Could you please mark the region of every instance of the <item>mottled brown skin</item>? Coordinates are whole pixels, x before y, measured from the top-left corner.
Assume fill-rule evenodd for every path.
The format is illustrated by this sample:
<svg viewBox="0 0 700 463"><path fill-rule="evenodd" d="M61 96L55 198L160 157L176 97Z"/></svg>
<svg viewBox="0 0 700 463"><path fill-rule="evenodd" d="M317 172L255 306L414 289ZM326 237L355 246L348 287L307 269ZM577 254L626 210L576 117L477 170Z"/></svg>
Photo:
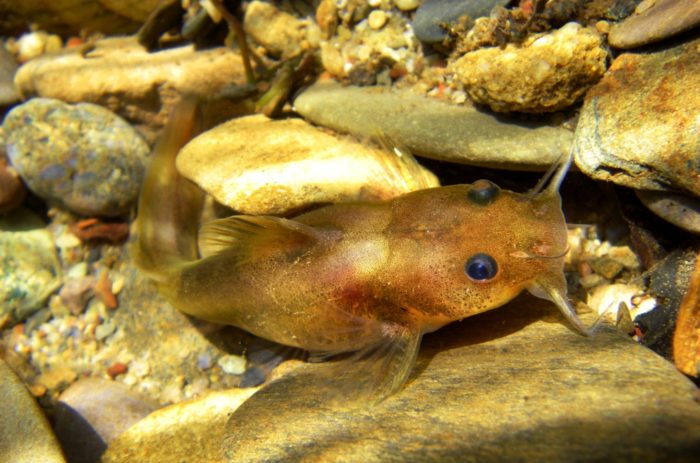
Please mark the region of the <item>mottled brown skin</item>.
<svg viewBox="0 0 700 463"><path fill-rule="evenodd" d="M137 263L157 282L160 289L175 307L199 318L237 326L254 334L279 343L321 353L362 352L365 357L375 357L383 367L376 375L389 374L397 377L376 381L384 397L398 389L410 373L422 334L436 330L446 324L502 305L526 289L569 309L562 263L566 248L566 227L556 187L538 194L525 195L497 189L491 182L426 189L383 202L330 205L296 217L293 221L271 217L236 216L205 224L200 233L200 259L179 250L191 248L194 235L184 230L174 238L179 221L196 219L162 212L169 203L180 204L180 210L195 210L200 198L190 184L183 190L163 179L178 178L174 166L175 145L156 153L153 161L159 175L149 172L141 199L136 254ZM477 253L490 254L499 268L494 277L478 282L465 273L465 262ZM486 203L470 199L470 190L488 188L496 192Z"/></svg>

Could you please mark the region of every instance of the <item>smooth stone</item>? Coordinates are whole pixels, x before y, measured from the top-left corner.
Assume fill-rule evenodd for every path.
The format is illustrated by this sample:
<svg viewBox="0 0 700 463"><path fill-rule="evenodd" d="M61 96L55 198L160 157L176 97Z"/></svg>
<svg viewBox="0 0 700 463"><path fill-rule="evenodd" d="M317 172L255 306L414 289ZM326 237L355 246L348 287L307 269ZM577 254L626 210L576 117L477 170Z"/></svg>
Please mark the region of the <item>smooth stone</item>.
<svg viewBox="0 0 700 463"><path fill-rule="evenodd" d="M641 190L684 190L700 196L700 139L698 135L700 116L700 93L690 90L700 88L700 60L698 56L699 39L675 47L652 53L625 53L616 58L604 78L587 93L576 129L574 151L576 165L585 173L594 178Z"/></svg>
<svg viewBox="0 0 700 463"><path fill-rule="evenodd" d="M225 47L197 50L191 45L150 53L137 42L135 37L120 37L101 40L95 43L95 49L83 56L78 48L68 49L58 54L45 55L26 63L17 72L14 83L24 99L35 96L55 98L68 102L89 102L99 104L128 119L153 126L163 126L172 110L179 101L181 94L195 94L204 98L213 96L227 86L246 83L242 60L237 52Z"/></svg>
<svg viewBox="0 0 700 463"><path fill-rule="evenodd" d="M525 122L494 115L463 105L457 106L399 90L393 91L380 87L344 87L331 83L316 83L294 100L294 110L313 123L362 138L369 138L381 132L406 147L415 155L441 160L494 168L532 170L545 170L570 149L573 134L564 128L551 126L544 122Z"/></svg>
<svg viewBox="0 0 700 463"><path fill-rule="evenodd" d="M246 8L243 24L245 32L256 42L262 45L270 55L284 59L288 59L301 53L305 48L309 48L309 39L317 46L320 32L316 31L316 41L312 38L314 31L309 32L309 29L317 28L312 22L298 18L277 8L274 4L258 1L251 1Z"/></svg>
<svg viewBox="0 0 700 463"><path fill-rule="evenodd" d="M693 28L700 24L700 0L644 0L637 7L635 13L612 27L607 40L612 47L626 49L638 47L659 41Z"/></svg>
<svg viewBox="0 0 700 463"><path fill-rule="evenodd" d="M512 111L534 113L549 112L564 109L579 100L605 73L608 54L604 47L601 35L591 28L582 28L578 23L569 23L554 32L526 39L522 44L507 44L504 49L497 47L483 48L467 53L456 61L450 68L464 85L466 91L474 102L487 105L493 110L499 112L508 112Z"/></svg>
<svg viewBox="0 0 700 463"><path fill-rule="evenodd" d="M212 392L201 398L183 402L157 410L135 424L110 444L102 457L102 463L129 463L141 461L147 461L151 463L168 463L180 461L191 463L207 463L224 462L221 445L226 427L226 423L232 413L252 395L256 392L259 388L246 388Z"/></svg>
<svg viewBox="0 0 700 463"><path fill-rule="evenodd" d="M41 463L66 463L60 447L43 412L29 393L26 387L0 357L0 459L4 462Z"/></svg>
<svg viewBox="0 0 700 463"><path fill-rule="evenodd" d="M0 107L9 105L17 102L21 99L14 86L14 76L17 70L18 65L12 54L0 45Z"/></svg>
<svg viewBox="0 0 700 463"><path fill-rule="evenodd" d="M692 233L700 234L700 199L680 194L655 191L651 191L637 190L636 195L644 205L656 215L669 222Z"/></svg>
<svg viewBox="0 0 700 463"><path fill-rule="evenodd" d="M368 461L457 462L546 461L550 462L591 461L696 461L700 446L700 410L696 386L676 370L674 366L611 327L604 327L592 338L581 337L570 330L554 309L530 298L521 298L505 307L458 323L426 337L413 374L403 390L381 403L363 408L323 400L328 396L328 378L320 373L325 364L306 364L270 384L244 403L233 415L227 426L225 445L226 459L237 463L267 461L327 461L364 462Z"/></svg>
<svg viewBox="0 0 700 463"><path fill-rule="evenodd" d="M0 214L5 214L15 209L21 205L26 196L26 188L19 175L16 170L9 164L4 152L4 147L0 147Z"/></svg>
<svg viewBox="0 0 700 463"><path fill-rule="evenodd" d="M78 213L88 215L117 215L127 213L137 198L144 172L149 147L140 135L125 121L107 109L90 103L70 105L54 99L36 98L14 108L6 117L3 126L6 136L8 158L32 191L41 197Z"/></svg>
<svg viewBox="0 0 700 463"><path fill-rule="evenodd" d="M509 0L425 0L418 8L414 17L413 24L414 33L419 40L426 43L437 43L447 38L447 31L440 25L455 23L461 17L467 15L473 20L480 17L489 16L492 9L496 6L505 6Z"/></svg>
<svg viewBox="0 0 700 463"><path fill-rule="evenodd" d="M0 231L0 317L10 313L15 321L20 321L24 320L43 306L44 302L61 284L61 269L52 235L47 230L41 229L20 231ZM7 229L0 225L0 230Z"/></svg>
<svg viewBox="0 0 700 463"><path fill-rule="evenodd" d="M108 444L134 424L158 408L156 403L133 391L123 384L117 382L99 378L85 378L74 383L60 395L56 406L55 427L57 436L70 463L89 463L98 461Z"/></svg>
<svg viewBox="0 0 700 463"><path fill-rule="evenodd" d="M413 190L417 187L405 180L399 168L392 162L394 155L383 150L364 145L348 138L341 138L327 133L298 118L274 121L262 115L255 115L235 119L220 125L194 139L183 148L177 158L178 170L210 194L219 202L239 212L247 214L284 214L311 204L365 200L388 199ZM438 180L426 170L422 170L429 186L438 186Z"/></svg>

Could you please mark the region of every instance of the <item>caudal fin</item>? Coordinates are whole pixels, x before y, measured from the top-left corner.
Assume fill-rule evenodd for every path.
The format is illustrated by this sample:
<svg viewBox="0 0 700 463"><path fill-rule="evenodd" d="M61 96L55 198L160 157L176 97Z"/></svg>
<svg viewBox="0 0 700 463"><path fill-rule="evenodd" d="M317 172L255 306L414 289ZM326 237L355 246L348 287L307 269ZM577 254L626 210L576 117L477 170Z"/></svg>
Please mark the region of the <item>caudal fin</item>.
<svg viewBox="0 0 700 463"><path fill-rule="evenodd" d="M173 111L161 137L153 152L139 198L138 215L136 222L136 239L131 248L136 265L151 277L157 280L168 277L170 270L185 262L197 259L197 229L204 196L199 188L177 172L175 164L176 157L181 148L199 132L201 120L196 99L186 96Z"/></svg>

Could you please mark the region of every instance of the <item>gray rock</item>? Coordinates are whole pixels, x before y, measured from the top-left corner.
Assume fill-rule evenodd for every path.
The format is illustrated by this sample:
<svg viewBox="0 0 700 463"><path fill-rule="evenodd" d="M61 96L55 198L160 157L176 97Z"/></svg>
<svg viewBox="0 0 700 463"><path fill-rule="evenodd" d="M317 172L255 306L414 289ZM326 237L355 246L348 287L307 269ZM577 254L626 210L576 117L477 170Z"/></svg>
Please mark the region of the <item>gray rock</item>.
<svg viewBox="0 0 700 463"><path fill-rule="evenodd" d="M612 27L608 37L609 44L614 47L626 49L638 47L659 41L693 28L700 24L700 3L696 0L645 0L638 5L634 14Z"/></svg>
<svg viewBox="0 0 700 463"><path fill-rule="evenodd" d="M72 106L57 100L38 98L13 109L7 116L3 125L6 136L8 158L30 189L43 198L81 214L90 215L117 215L127 213L138 195L149 147L129 124L105 108L87 103Z"/></svg>
<svg viewBox="0 0 700 463"><path fill-rule="evenodd" d="M669 49L651 53L625 53L616 58L605 77L587 93L575 134L575 162L582 171L595 178L638 189L657 190L684 190L700 196L700 139L698 135L700 115L700 94L692 89L700 88L700 60L697 52L700 40L696 40Z"/></svg>
<svg viewBox="0 0 700 463"><path fill-rule="evenodd" d="M637 196L645 206L658 216L671 223L692 233L700 234L700 199L688 196L679 194L655 191L648 191L640 190L636 192Z"/></svg>
<svg viewBox="0 0 700 463"><path fill-rule="evenodd" d="M474 107L453 105L404 91L392 91L379 87L342 87L335 84L321 83L311 87L297 98L294 103L295 110L315 124L354 135L361 139L371 137L381 132L403 145L416 155L435 159L494 168L536 170L544 170L569 149L573 135L570 131L541 122L527 123L478 111Z"/></svg>
<svg viewBox="0 0 700 463"><path fill-rule="evenodd" d="M12 104L18 102L20 99L14 85L14 76L18 66L12 54L7 51L4 47L0 46L0 107Z"/></svg>
<svg viewBox="0 0 700 463"><path fill-rule="evenodd" d="M60 447L43 412L30 395L24 385L9 367L0 358L0 459L4 462L43 463L65 463Z"/></svg>
<svg viewBox="0 0 700 463"><path fill-rule="evenodd" d="M447 31L440 25L454 23L461 17L467 15L473 20L477 18L489 15L492 9L496 6L503 6L507 4L509 0L425 0L417 10L413 22L413 27L416 37L423 42L428 43L436 43L444 40L447 36Z"/></svg>
<svg viewBox="0 0 700 463"><path fill-rule="evenodd" d="M24 320L41 307L48 296L54 292L61 284L61 271L53 239L50 233L43 229L21 231L0 231L0 317L6 314L11 314L14 320L19 321ZM6 220L12 221L12 216ZM0 229L6 228L0 224Z"/></svg>
<svg viewBox="0 0 700 463"><path fill-rule="evenodd" d="M132 391L126 386L118 382L97 378L88 378L77 381L61 394L56 409L56 418L55 427L58 438L66 452L67 457L71 463L88 463L98 461L108 444L135 423L156 409L157 405L150 400Z"/></svg>
<svg viewBox="0 0 700 463"><path fill-rule="evenodd" d="M252 396L233 415L228 425L225 443L226 461L246 462L259 461L427 462L576 461L696 461L700 446L700 405L697 401L697 388L668 362L611 328L603 328L593 339L574 334L558 319L539 320L554 313L537 301L522 299L503 308L461 322L427 337L411 379L403 390L378 405L361 408L325 402L329 385L321 371L327 364L306 364Z"/></svg>

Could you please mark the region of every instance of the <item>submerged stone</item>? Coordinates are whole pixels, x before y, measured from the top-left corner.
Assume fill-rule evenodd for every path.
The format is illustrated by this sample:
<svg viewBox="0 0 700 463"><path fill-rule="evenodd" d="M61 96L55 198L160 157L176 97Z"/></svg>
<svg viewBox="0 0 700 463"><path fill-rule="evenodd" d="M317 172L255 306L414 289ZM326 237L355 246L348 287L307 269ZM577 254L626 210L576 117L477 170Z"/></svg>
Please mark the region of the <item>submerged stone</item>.
<svg viewBox="0 0 700 463"><path fill-rule="evenodd" d="M388 199L416 189L395 161L395 154L343 137L334 136L315 127L300 119L273 120L261 115L234 119L206 132L193 140L182 149L177 160L177 167L183 175L196 183L221 203L244 214L283 214L314 204L360 200L375 200ZM438 181L428 170L420 169L428 186L438 186Z"/></svg>
<svg viewBox="0 0 700 463"><path fill-rule="evenodd" d="M700 195L700 136L700 95L691 89L700 88L700 60L698 56L699 39L675 47L652 53L624 53L615 60L604 78L587 93L576 130L574 151L576 164L583 172L596 179L609 181L636 189L657 190L681 190Z"/></svg>
<svg viewBox="0 0 700 463"><path fill-rule="evenodd" d="M7 157L33 192L45 199L84 215L115 215L127 213L138 195L149 149L148 145L128 123L107 109L90 103L70 105L54 99L36 98L13 109L6 117L3 126L6 135Z"/></svg>
<svg viewBox="0 0 700 463"><path fill-rule="evenodd" d="M445 27L455 23L462 17L467 16L472 20L489 15L492 9L497 6L505 6L509 0L424 0L417 10L412 25L417 38L426 43L437 43L447 38L447 31Z"/></svg>
<svg viewBox="0 0 700 463"><path fill-rule="evenodd" d="M608 39L611 46L626 49L633 48L656 42L693 28L700 24L700 3L696 0L645 0L638 5L634 14L612 27Z"/></svg>
<svg viewBox="0 0 700 463"><path fill-rule="evenodd" d="M441 160L494 168L533 170L545 170L569 150L573 134L564 128L551 126L546 122L525 122L480 111L473 107L453 105L404 91L375 87L344 87L331 83L316 83L294 100L294 109L308 120L318 125L354 135L360 138L369 138L382 133L409 149L415 155Z"/></svg>
<svg viewBox="0 0 700 463"><path fill-rule="evenodd" d="M605 328L592 338L581 337L570 330L539 301L521 298L501 309L476 316L427 336L412 377L404 389L377 405L362 407L326 402L328 382L320 372L324 364L306 364L255 394L234 413L228 424L224 446L227 461L333 461L354 462L377 461L447 462L554 461L695 461L700 447L700 405L697 401L697 388L668 362L612 328Z"/></svg>

